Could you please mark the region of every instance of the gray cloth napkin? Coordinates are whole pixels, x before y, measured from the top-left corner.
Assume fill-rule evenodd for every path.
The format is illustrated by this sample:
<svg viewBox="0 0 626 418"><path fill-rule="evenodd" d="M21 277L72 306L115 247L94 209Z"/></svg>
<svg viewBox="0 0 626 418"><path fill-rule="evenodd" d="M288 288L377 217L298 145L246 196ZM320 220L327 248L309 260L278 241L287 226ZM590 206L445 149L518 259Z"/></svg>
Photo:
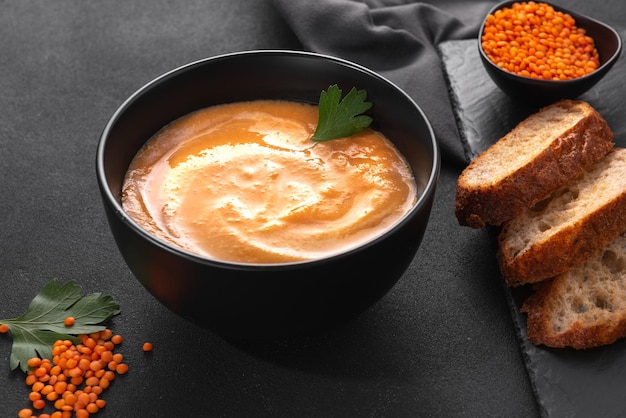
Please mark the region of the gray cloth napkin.
<svg viewBox="0 0 626 418"><path fill-rule="evenodd" d="M437 45L443 41L476 38L482 21L495 2L484 0L433 0L425 2L417 2L406 0L273 0L274 5L293 30L305 49L350 60L377 72L405 90L421 107L431 122L441 149L444 161L465 165L468 161L455 121Z"/></svg>

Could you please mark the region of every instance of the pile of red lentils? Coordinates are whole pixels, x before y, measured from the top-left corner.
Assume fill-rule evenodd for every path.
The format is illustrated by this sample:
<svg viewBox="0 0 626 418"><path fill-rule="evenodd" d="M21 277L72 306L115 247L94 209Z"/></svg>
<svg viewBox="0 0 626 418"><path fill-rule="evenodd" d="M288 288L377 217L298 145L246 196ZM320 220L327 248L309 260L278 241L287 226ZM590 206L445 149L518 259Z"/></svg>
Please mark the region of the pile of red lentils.
<svg viewBox="0 0 626 418"><path fill-rule="evenodd" d="M121 335L113 335L111 330L107 329L100 332L78 336L81 342L76 344L69 340L59 340L54 343L52 350L52 360L35 357L28 361L29 370L25 382L30 388L29 398L33 408L24 408L18 412L18 418L87 418L96 413L107 405L102 395L118 375L125 375L128 371L128 366L124 361L123 355L114 351L122 342ZM144 343L143 351L151 351L153 346L149 343ZM53 410L49 413L43 411L47 409Z"/></svg>
<svg viewBox="0 0 626 418"><path fill-rule="evenodd" d="M581 77L593 72L599 67L599 57L592 38L586 35L585 30L577 27L574 18L568 14L556 10L548 4L531 2L518 2L497 11L487 17L482 36L482 49L491 61L500 67L512 73L531 78L550 80L569 80Z"/></svg>

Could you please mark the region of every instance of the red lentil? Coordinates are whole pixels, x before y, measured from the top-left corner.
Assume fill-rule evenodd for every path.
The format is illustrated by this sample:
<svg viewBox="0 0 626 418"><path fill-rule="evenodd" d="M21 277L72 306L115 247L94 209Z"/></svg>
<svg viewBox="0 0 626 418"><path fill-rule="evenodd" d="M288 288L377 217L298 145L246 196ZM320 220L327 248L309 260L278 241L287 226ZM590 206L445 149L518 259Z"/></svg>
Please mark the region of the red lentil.
<svg viewBox="0 0 626 418"><path fill-rule="evenodd" d="M582 77L595 71L599 65L599 57L592 38L586 35L586 30L577 27L574 18L568 14L556 10L547 3L531 2L517 2L508 7L498 10L487 17L481 40L482 49L491 61L506 71L530 78L550 80L568 80Z"/></svg>
<svg viewBox="0 0 626 418"><path fill-rule="evenodd" d="M33 412L32 410L28 408L24 408L18 412L18 417L21 418L29 418L33 416Z"/></svg>

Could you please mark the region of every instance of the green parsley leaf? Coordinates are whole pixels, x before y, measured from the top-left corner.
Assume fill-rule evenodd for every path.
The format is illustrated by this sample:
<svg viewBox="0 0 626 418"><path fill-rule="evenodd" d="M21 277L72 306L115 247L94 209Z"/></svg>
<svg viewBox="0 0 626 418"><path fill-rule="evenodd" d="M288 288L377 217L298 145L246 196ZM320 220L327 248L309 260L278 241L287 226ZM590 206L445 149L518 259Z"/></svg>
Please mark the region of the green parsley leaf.
<svg viewBox="0 0 626 418"><path fill-rule="evenodd" d="M101 331L106 328L101 323L120 312L119 306L111 296L104 296L98 293L81 296L82 291L81 287L71 281L61 286L55 278L45 285L40 292L31 302L27 310L19 317L12 319L0 320L0 324L4 324L8 326L13 339L13 345L10 360L10 369L16 369L19 365L25 373L28 369L27 361L32 357L52 358L52 346L55 341L61 339L79 342L77 335ZM65 326L64 321L67 316L75 317L75 323L70 327Z"/></svg>
<svg viewBox="0 0 626 418"><path fill-rule="evenodd" d="M362 131L371 124L373 118L362 114L372 107L373 103L365 101L367 93L363 90L357 90L353 87L345 97L341 99L342 91L336 84L329 87L327 91L322 91L320 96L319 107L318 125L314 134L312 140L317 142L321 142L350 136Z"/></svg>

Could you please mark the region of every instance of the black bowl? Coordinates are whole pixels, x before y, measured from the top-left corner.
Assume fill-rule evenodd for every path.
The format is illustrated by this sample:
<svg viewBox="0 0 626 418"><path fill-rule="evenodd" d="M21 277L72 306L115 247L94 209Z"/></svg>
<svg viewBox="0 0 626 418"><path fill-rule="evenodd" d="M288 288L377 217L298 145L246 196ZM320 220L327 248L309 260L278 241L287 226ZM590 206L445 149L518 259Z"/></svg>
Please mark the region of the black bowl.
<svg viewBox="0 0 626 418"><path fill-rule="evenodd" d="M311 333L358 314L380 299L404 273L416 255L428 222L440 168L440 156L433 132L428 120L415 102L396 86L370 70L343 60L312 53L289 51L251 51L213 57L180 67L150 82L135 93L116 111L102 133L97 152L97 176L107 218L119 250L132 272L151 294L176 313L226 337L241 339L276 337ZM170 122L193 111L212 105L257 99L281 99L317 103L321 90L335 83L346 92L353 87L366 90L374 105L370 114L374 120L372 127L386 135L406 157L418 182L419 198L411 211L385 233L356 249L325 258L308 261L279 264L253 264L226 262L197 256L161 241L145 231L124 212L120 202L123 179L130 162L142 145L155 133Z"/></svg>
<svg viewBox="0 0 626 418"><path fill-rule="evenodd" d="M498 87L511 97L535 105L543 105L563 99L575 99L591 88L604 77L619 58L622 48L622 42L618 32L604 23L542 0L542 3L550 4L554 9L570 15L575 19L577 27L585 29L587 34L593 38L599 55L600 65L594 72L582 77L571 80L556 81L536 79L520 76L500 68L489 59L483 50L481 41L486 19L482 23L478 38L478 46L481 60L487 72ZM502 8L509 7L520 0L510 0L499 3L488 12L487 16Z"/></svg>

